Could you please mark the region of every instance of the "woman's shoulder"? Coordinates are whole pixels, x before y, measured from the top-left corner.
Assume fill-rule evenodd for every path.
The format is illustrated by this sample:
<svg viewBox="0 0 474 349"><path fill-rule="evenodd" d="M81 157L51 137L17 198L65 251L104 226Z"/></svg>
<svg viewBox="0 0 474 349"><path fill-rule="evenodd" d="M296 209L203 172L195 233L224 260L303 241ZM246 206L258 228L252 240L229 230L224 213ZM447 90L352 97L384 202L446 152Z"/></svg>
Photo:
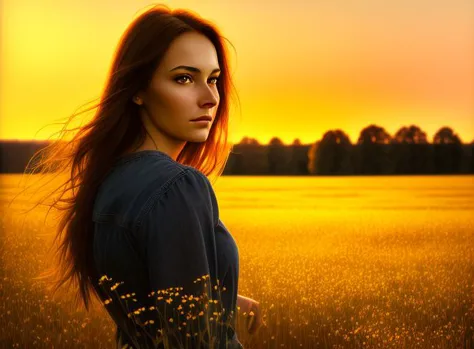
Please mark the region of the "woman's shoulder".
<svg viewBox="0 0 474 349"><path fill-rule="evenodd" d="M158 151L143 151L128 155L116 163L114 173L115 181L112 177L112 182L116 182L114 186L119 192L123 190L134 193L139 196L146 206L167 196L182 196L187 197L191 200L193 196L199 195L200 196L209 192L213 193L212 185L206 175L198 169L192 166L180 163L163 153Z"/></svg>
<svg viewBox="0 0 474 349"><path fill-rule="evenodd" d="M177 164L173 171L166 171L163 178L156 177L154 181L150 182L145 190L149 194L148 201L152 204L160 200L176 200L187 199L185 200L193 201L202 196L208 196L213 194L213 190L209 180L201 171L191 166L181 164Z"/></svg>
<svg viewBox="0 0 474 349"><path fill-rule="evenodd" d="M94 216L120 215L125 221L132 220L140 211L142 206L157 198L161 193L171 186L181 177L193 171L186 166L176 162L171 159L155 153L142 153L140 154L132 154L117 161L109 173L99 186L94 206Z"/></svg>
<svg viewBox="0 0 474 349"><path fill-rule="evenodd" d="M180 163L171 158L170 156L163 152L155 150L145 150L127 154L116 160L113 166L113 172L119 172L123 173L130 172L148 177L171 177L186 173L191 176L196 176L200 177L205 181L209 182L207 177L199 170L191 166Z"/></svg>
<svg viewBox="0 0 474 349"><path fill-rule="evenodd" d="M159 192L164 192L170 189L175 189L179 190L181 188L185 190L188 185L194 186L194 189L200 189L204 188L209 189L211 186L209 179L199 170L191 166L180 163L168 158L159 156L155 157L153 155L143 157L141 160L136 162L128 172L134 176L137 181L143 181L144 188L148 193Z"/></svg>
<svg viewBox="0 0 474 349"><path fill-rule="evenodd" d="M182 216L183 209L190 208L196 212L202 212L211 216L215 225L217 224L218 210L218 206L216 197L209 180L202 172L194 167L180 164L179 171L165 181L159 181L159 183L152 183L146 191L146 198L137 217L137 225L139 226L143 220L154 219L158 216L163 215L175 215Z"/></svg>

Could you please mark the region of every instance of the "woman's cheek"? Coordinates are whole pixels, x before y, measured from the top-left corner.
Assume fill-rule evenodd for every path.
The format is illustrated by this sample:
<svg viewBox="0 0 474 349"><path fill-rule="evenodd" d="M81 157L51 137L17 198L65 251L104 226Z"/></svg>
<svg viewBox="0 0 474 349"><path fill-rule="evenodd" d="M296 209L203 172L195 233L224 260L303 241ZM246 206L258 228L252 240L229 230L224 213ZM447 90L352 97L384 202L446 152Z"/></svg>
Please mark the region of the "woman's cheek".
<svg viewBox="0 0 474 349"><path fill-rule="evenodd" d="M189 94L186 94L182 91L176 90L170 90L165 94L164 95L164 99L166 100L166 104L172 109L174 110L182 108L186 108L186 106L190 101L190 99Z"/></svg>

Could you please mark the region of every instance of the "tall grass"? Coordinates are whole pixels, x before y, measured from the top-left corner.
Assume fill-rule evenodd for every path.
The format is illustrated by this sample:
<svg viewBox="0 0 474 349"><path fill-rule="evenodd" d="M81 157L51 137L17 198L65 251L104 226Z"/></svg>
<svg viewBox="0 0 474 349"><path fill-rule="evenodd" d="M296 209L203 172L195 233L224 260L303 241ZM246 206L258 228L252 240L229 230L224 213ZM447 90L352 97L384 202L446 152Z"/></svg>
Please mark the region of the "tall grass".
<svg viewBox="0 0 474 349"><path fill-rule="evenodd" d="M376 177L370 179L328 178L324 179L268 178L221 178L216 187L222 220L237 241L240 255L239 293L260 301L266 325L251 337L244 332L242 314L238 313L237 333L245 348L473 348L474 305L474 220L473 178L446 177L434 181L430 178L396 177L378 182ZM11 348L114 348L115 327L99 302L94 303L90 314L70 307L70 291L66 290L52 301L41 283L34 283L30 280L48 263L47 247L51 237L48 233L55 220L43 222L41 211L27 217L17 215L18 206L13 206L11 211L1 216L0 261L0 347ZM3 207L14 191L4 180L0 197Z"/></svg>

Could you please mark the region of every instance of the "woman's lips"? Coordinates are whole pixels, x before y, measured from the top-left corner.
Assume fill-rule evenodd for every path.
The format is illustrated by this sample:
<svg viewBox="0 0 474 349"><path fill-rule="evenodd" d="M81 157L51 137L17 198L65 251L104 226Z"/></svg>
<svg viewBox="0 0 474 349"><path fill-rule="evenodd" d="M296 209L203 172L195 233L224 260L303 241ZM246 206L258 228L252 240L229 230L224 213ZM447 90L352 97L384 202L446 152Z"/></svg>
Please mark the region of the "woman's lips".
<svg viewBox="0 0 474 349"><path fill-rule="evenodd" d="M211 123L211 120L203 119L199 120L191 120L191 122L201 124L206 124Z"/></svg>
<svg viewBox="0 0 474 349"><path fill-rule="evenodd" d="M208 116L201 116L201 117L191 120L192 121L212 121L212 117Z"/></svg>

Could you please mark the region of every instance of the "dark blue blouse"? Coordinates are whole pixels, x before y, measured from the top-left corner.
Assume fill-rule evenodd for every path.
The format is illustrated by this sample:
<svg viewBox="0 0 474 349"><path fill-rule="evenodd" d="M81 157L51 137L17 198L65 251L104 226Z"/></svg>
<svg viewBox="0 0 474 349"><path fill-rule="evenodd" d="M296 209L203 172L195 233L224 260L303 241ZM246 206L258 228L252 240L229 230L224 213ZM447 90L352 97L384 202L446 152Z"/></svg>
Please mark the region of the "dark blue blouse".
<svg viewBox="0 0 474 349"><path fill-rule="evenodd" d="M177 330L171 342L172 347L181 347L202 348L211 347L200 344L194 333L203 332L204 325L208 324L219 341L215 348L242 348L235 331L239 268L239 254L235 241L220 219L217 201L212 187L207 177L197 169L177 162L163 152L154 150L145 150L125 155L118 159L100 186L93 207L94 234L93 245L93 256L99 279L93 280L94 286L110 315L117 325L117 345L122 347L126 344L131 348L163 348L154 344L151 336L156 336L163 325L160 319ZM227 325L216 324L215 312L221 313L219 320ZM204 289L208 292L209 298L200 298ZM200 316L194 310L208 311ZM209 302L210 297L218 303ZM165 316L160 318L158 311ZM192 314L197 315L193 320Z"/></svg>

